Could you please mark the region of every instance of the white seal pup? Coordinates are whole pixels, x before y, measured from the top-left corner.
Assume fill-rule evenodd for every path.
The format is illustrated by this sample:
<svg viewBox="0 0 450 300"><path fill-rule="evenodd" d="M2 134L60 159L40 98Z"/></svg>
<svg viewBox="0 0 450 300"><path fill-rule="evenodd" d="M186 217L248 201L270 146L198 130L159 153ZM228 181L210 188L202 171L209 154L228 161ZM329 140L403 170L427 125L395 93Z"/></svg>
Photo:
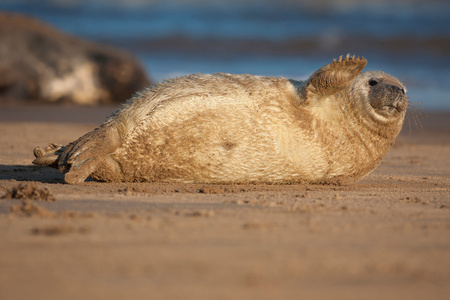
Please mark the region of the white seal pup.
<svg viewBox="0 0 450 300"><path fill-rule="evenodd" d="M321 68L303 82L281 78L219 73L211 75L193 75L169 80L144 90L129 100L99 127L66 146L51 144L45 148L36 147L34 164L53 166L65 175L65 181L72 184L81 183L88 177L103 181L128 182L163 181L194 183L266 183L273 184L296 183L323 183L346 184L355 182L375 169L395 140L402 127L408 102L405 87L396 78L379 71L361 73L367 62L362 58L346 55Z"/></svg>

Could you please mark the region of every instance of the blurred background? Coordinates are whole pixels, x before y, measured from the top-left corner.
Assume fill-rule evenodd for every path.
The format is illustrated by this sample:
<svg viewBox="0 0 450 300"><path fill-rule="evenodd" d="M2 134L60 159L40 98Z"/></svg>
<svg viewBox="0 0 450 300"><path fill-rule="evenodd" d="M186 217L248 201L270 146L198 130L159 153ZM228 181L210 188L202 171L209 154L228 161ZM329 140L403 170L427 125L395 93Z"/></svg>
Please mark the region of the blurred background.
<svg viewBox="0 0 450 300"><path fill-rule="evenodd" d="M25 13L36 17L66 32L95 41L109 44L129 50L141 60L150 76L156 81L192 73L207 73L222 72L277 76L303 80L320 67L338 56L348 53L364 56L369 62L367 69L382 70L397 77L406 84L411 100L422 102L426 110L450 110L450 0L391 0L387 1L337 0L325 0L305 1L283 0L270 1L258 0L43 0L0 0L0 10Z"/></svg>

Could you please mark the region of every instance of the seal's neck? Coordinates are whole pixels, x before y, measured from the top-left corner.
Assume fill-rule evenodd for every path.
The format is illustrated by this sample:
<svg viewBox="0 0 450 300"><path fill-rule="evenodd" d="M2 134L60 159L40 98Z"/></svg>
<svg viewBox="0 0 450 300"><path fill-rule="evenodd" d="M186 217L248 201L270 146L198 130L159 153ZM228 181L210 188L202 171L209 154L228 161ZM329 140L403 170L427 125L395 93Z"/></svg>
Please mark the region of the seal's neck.
<svg viewBox="0 0 450 300"><path fill-rule="evenodd" d="M321 109L325 111L328 117L338 121L339 127L343 136L355 143L359 143L364 146L370 156L383 156L394 142L402 127L404 115L394 118L387 118L376 113L370 105L361 101L356 101L359 99L350 99L347 93L338 93L333 97L324 100L328 103L323 103Z"/></svg>

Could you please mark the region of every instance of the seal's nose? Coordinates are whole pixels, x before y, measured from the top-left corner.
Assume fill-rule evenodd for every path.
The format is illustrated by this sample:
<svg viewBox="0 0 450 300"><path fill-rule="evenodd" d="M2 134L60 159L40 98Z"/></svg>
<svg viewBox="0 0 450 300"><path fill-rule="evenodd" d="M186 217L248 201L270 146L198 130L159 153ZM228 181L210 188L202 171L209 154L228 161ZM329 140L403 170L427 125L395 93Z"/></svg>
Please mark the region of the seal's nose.
<svg viewBox="0 0 450 300"><path fill-rule="evenodd" d="M389 90L394 93L397 93L402 92L400 93L405 94L405 89L402 87L400 87L396 85L389 85L387 86L388 90Z"/></svg>
<svg viewBox="0 0 450 300"><path fill-rule="evenodd" d="M407 98L405 89L403 87L396 84L385 84L384 86L385 90L389 92L391 95L391 100L392 102L387 106L397 109L398 113L403 111L407 108L408 104L408 100Z"/></svg>

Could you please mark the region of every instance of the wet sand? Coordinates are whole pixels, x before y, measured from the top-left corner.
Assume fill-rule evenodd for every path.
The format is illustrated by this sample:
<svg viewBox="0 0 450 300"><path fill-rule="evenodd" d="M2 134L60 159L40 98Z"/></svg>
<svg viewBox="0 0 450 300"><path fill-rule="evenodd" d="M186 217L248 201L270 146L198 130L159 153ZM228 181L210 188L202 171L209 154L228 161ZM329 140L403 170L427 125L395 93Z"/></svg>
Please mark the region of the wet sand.
<svg viewBox="0 0 450 300"><path fill-rule="evenodd" d="M34 183L37 190L48 189L55 201L11 199L0 199L0 299L279 299L444 299L450 295L450 113L423 113L422 128L410 117L396 143L377 169L368 177L356 184L347 186L289 185L196 185L153 183L114 184L91 181L75 186L64 184L62 175L55 170L31 165L33 148L51 142L66 144L97 126L115 108L111 107L90 108L46 106L0 107L0 197L20 184Z"/></svg>

